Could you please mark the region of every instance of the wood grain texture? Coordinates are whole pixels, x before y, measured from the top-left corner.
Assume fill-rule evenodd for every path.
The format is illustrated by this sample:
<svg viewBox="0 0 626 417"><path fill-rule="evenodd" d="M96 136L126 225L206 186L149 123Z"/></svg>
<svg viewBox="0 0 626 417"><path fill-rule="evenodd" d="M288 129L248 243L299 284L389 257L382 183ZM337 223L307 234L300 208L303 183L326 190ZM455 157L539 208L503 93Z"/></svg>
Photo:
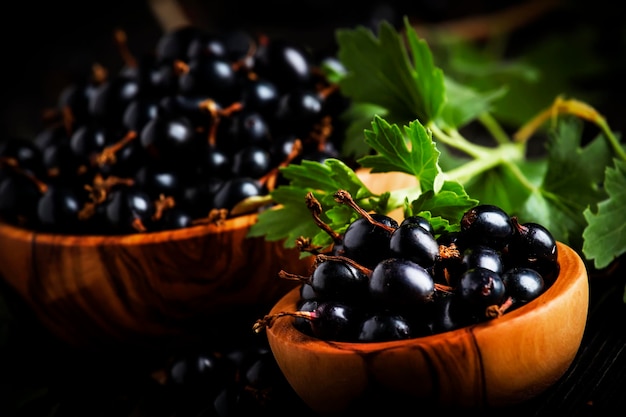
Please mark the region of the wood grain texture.
<svg viewBox="0 0 626 417"><path fill-rule="evenodd" d="M149 343L154 338L185 336L192 326L240 308L271 305L296 285L294 281L278 279L278 271L283 268L307 274L312 263L309 259L300 259L299 251L285 249L281 242L267 242L258 238L246 238L247 230L257 219L255 214L230 219L221 225L203 225L179 230L121 236L69 236L38 233L0 223L0 275L26 300L46 327L63 340L78 346L108 343L132 344Z"/></svg>
<svg viewBox="0 0 626 417"><path fill-rule="evenodd" d="M567 371L578 351L586 324L589 298L588 275L582 260L570 247L558 242L561 272L554 284L540 297L528 304L491 321L436 335L402 341L378 343L343 343L321 341L303 334L293 327L293 318L283 317L267 329L268 340L280 367L294 389L313 410L324 415L340 414L352 409L367 410L367 404L376 404L379 399L416 405L422 403L443 407L467 409L486 409L514 404L528 400L545 391ZM293 289L273 307L269 314L294 310L300 293Z"/></svg>

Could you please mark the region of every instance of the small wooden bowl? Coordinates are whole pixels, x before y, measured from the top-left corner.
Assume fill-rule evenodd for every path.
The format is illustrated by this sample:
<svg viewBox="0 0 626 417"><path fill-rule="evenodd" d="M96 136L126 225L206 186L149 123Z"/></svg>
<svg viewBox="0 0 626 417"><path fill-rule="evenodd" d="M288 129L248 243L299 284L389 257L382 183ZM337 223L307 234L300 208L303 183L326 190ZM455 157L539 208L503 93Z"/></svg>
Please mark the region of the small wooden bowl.
<svg viewBox="0 0 626 417"><path fill-rule="evenodd" d="M159 343L181 343L187 338L192 341L198 332L207 334L221 325L226 328L230 319L245 311L266 311L282 296L295 286L294 282L277 278L281 268L292 268L306 274L313 261L301 259L299 250L283 248L283 242L267 242L259 238L246 238L247 232L257 218L256 213L227 219L223 224L201 225L178 230L117 236L79 236L39 233L0 222L0 275L27 303L46 328L62 340L74 346L105 349L112 347L155 347ZM257 316L250 315L246 323Z"/></svg>
<svg viewBox="0 0 626 417"><path fill-rule="evenodd" d="M292 387L313 410L324 415L343 414L355 410L391 410L397 406L420 411L426 407L460 409L484 409L518 403L532 398L545 390L562 376L571 364L579 348L585 327L588 308L588 275L582 260L574 250L558 242L560 273L554 284L542 295L526 305L487 322L435 335L408 340L377 343L352 343L323 341L303 334L294 327L292 317L279 318L266 332L276 360ZM295 288L282 298L268 314L295 311L300 292Z"/></svg>

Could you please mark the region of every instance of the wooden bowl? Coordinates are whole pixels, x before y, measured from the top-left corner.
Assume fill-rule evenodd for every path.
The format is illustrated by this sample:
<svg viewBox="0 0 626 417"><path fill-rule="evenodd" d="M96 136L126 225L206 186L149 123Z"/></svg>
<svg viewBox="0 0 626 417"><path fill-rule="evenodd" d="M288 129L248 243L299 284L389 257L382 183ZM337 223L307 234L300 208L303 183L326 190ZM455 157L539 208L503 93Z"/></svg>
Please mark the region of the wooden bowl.
<svg viewBox="0 0 626 417"><path fill-rule="evenodd" d="M280 368L296 392L316 412L326 415L343 414L350 411L389 411L396 407L400 410L422 410L426 407L436 409L483 409L519 403L538 395L559 379L571 364L579 348L585 327L588 307L588 277L583 261L573 249L558 242L560 273L554 284L541 296L527 304L490 321L444 333L402 341L374 343L356 343L323 341L303 334L294 327L294 319L288 316L278 319L266 330L269 343ZM295 288L282 298L268 314L295 311L300 292Z"/></svg>
<svg viewBox="0 0 626 417"><path fill-rule="evenodd" d="M79 236L39 233L0 222L0 275L27 303L44 326L63 341L79 347L156 347L155 342L174 343L195 339L196 333L206 334L221 326L226 328L230 319L251 310L246 322L255 318L256 311L266 311L282 296L295 286L294 282L277 278L278 271L285 267L308 273L311 260L300 258L300 252L295 249L284 249L282 242L267 242L259 238L245 238L249 228L257 219L256 213L227 219L223 224L201 225L178 230L117 236Z"/></svg>

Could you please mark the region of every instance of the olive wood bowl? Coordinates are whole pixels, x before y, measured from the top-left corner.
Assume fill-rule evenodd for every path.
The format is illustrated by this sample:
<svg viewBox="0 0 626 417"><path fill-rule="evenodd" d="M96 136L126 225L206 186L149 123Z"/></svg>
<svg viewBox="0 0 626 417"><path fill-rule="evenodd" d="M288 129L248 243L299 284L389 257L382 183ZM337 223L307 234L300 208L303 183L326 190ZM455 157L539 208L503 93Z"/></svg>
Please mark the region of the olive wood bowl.
<svg viewBox="0 0 626 417"><path fill-rule="evenodd" d="M0 222L0 275L30 307L43 325L62 341L78 347L99 348L156 346L154 342L175 343L189 339L189 344L202 332L206 333L221 323L227 329L229 319L245 311L266 311L282 296L295 286L294 282L277 278L278 271L283 268L292 268L307 274L312 263L295 249L285 249L282 242L267 242L260 238L246 238L247 231L258 218L255 213L225 220L222 224L199 225L177 230L114 236L83 236L41 233Z"/></svg>
<svg viewBox="0 0 626 417"><path fill-rule="evenodd" d="M155 347L157 343L178 344L195 343L199 332L209 329L220 338L237 335L237 329L229 329L231 322L246 322L242 326L247 335L249 321L271 308L278 299L297 285L296 281L278 279L278 272L283 269L306 275L313 263L312 257L303 258L298 249L286 249L282 242L270 242L260 238L246 238L248 231L258 218L256 213L229 218L221 224L205 224L178 230L115 236L72 235L43 233L14 226L0 221L0 277L22 298L48 330L62 341L75 346L104 350L112 348ZM376 192L400 186L415 185L415 177L399 173L371 174L366 169L359 169L356 174Z"/></svg>
<svg viewBox="0 0 626 417"><path fill-rule="evenodd" d="M588 305L588 275L582 260L572 248L558 242L560 273L553 285L533 301L490 321L439 334L407 340L375 343L358 343L324 341L306 335L294 327L294 317L286 316L278 319L266 330L271 349L283 373L297 394L315 411L324 415L338 415L353 410L370 411L378 409L389 411L395 404L400 411L413 410L412 415L430 405L435 409L485 409L515 404L536 397L563 376L577 354L586 324ZM271 310L269 314L295 311L299 295L297 288L284 296Z"/></svg>

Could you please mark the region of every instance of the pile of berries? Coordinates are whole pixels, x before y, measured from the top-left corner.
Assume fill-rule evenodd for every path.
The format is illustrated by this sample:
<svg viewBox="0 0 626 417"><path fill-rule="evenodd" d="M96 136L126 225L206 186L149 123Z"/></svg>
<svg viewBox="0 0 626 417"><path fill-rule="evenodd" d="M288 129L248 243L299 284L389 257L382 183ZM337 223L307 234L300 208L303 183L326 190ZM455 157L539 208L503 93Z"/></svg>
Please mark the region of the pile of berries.
<svg viewBox="0 0 626 417"><path fill-rule="evenodd" d="M326 228L336 242L328 253L317 253L313 272L307 277L280 271L280 277L302 281L297 311L268 315L256 322L253 328L257 331L270 325L280 317L295 316L295 324L300 331L323 340L358 342L377 342L413 338L445 332L498 317L535 299L553 284L559 273L557 246L555 239L545 227L536 223L521 223L498 206L484 204L478 205L465 212L457 230L436 233L427 218L416 215L407 217L400 223L385 214L370 214L359 208L347 192L339 190L334 199L357 210L361 216L350 224L341 236Z"/></svg>
<svg viewBox="0 0 626 417"><path fill-rule="evenodd" d="M332 56L317 56L307 47L291 41L238 31L215 34L190 25L163 34L153 51L138 59L128 50L123 32L116 32L115 38L126 64L116 72L95 64L92 72L64 89L55 108L47 112L46 124L35 138L16 137L0 138L0 216L3 220L28 228L59 233L86 234L120 234L175 229L253 212L262 204L240 204L244 201L262 200L281 180L278 167L304 159L322 161L329 157L339 157L342 129L338 116L349 104L322 70L325 64L339 65Z"/></svg>
<svg viewBox="0 0 626 417"><path fill-rule="evenodd" d="M294 409L304 416L313 415L293 390L282 373L265 339L250 340L245 346L220 349L212 349L200 346L185 352L179 352L172 357L164 369L165 377L159 391L160 401L167 400L176 415L194 417L269 415L278 416L292 415Z"/></svg>

